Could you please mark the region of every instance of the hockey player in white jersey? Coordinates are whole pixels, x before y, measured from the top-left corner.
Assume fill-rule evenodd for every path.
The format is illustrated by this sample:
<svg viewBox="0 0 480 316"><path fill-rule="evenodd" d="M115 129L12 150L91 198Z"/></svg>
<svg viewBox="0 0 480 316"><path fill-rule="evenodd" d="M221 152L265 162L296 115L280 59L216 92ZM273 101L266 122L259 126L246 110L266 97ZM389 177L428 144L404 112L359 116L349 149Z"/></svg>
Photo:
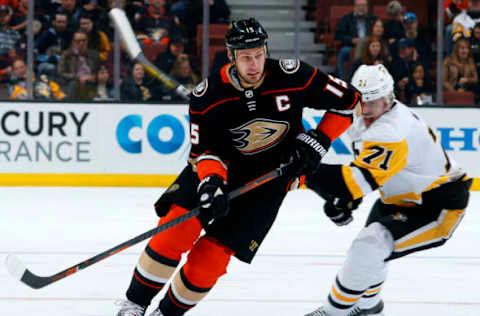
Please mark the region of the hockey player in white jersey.
<svg viewBox="0 0 480 316"><path fill-rule="evenodd" d="M352 139L355 158L350 165L333 165L323 164L316 174L307 178L307 186L322 196L326 201L324 208L326 215L339 226L348 224L352 219L352 210L358 207L363 196L379 188L381 197L373 206L365 226L353 241L343 265L337 274L325 305L310 313L306 316L339 316L384 315L384 306L380 293L386 277L388 262L411 253L442 245L448 240L462 219L468 203L469 191L472 181L460 167L449 157L437 140L435 135L419 116L395 99L393 91L394 83L391 76L383 65L368 66L362 65L354 75L351 83L361 92L363 97L361 118L357 119L348 131Z"/></svg>

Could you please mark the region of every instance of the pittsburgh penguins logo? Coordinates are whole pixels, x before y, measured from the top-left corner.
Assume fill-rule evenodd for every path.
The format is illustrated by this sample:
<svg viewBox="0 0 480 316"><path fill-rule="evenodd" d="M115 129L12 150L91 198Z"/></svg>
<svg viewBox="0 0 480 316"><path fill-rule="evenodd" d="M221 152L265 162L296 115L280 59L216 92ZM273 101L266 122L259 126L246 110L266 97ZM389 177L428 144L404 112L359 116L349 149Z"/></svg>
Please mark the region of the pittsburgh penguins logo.
<svg viewBox="0 0 480 316"><path fill-rule="evenodd" d="M297 59L280 59L279 62L281 68L284 72L288 74L292 74L296 72L299 69L300 65L300 61Z"/></svg>
<svg viewBox="0 0 480 316"><path fill-rule="evenodd" d="M255 119L237 128L230 130L233 135L234 146L241 152L246 155L252 155L270 148L278 144L289 129L289 123L284 121L276 121L265 119Z"/></svg>
<svg viewBox="0 0 480 316"><path fill-rule="evenodd" d="M193 92L192 92L194 96L199 97L203 96L207 90L208 86L208 79L205 79L197 85L193 90Z"/></svg>

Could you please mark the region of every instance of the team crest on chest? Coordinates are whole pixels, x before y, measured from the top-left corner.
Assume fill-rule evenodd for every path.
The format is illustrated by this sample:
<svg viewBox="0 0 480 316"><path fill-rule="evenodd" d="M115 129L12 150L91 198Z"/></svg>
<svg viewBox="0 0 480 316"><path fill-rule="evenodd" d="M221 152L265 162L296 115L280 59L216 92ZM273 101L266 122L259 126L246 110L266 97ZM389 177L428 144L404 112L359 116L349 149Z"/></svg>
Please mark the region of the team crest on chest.
<svg viewBox="0 0 480 316"><path fill-rule="evenodd" d="M276 121L265 119L256 119L242 125L242 126L230 130L233 135L234 146L241 152L246 155L252 155L270 148L278 144L289 129L289 123L284 121Z"/></svg>
<svg viewBox="0 0 480 316"><path fill-rule="evenodd" d="M279 62L281 68L284 72L288 74L292 74L296 72L299 69L300 65L300 61L297 59L280 59Z"/></svg>
<svg viewBox="0 0 480 316"><path fill-rule="evenodd" d="M192 92L194 96L199 97L203 96L207 90L208 86L208 79L205 79L197 85Z"/></svg>

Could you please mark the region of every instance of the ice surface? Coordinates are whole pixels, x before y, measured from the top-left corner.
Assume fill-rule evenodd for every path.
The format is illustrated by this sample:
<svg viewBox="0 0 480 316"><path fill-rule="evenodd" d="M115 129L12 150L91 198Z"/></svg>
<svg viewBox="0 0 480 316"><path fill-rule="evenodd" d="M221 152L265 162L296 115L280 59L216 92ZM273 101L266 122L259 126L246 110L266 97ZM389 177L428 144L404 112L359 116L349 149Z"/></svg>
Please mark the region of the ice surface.
<svg viewBox="0 0 480 316"><path fill-rule="evenodd" d="M74 316L113 315L114 301L122 297L130 281L132 270L146 242L140 244L40 290L32 290L9 275L3 263L8 253L15 254L34 274L51 275L150 229L156 225L157 220L152 205L164 189L126 188L0 187L0 204L2 216L0 223L0 310L3 315L16 316L38 315L43 316ZM205 300L187 315L217 316L301 316L317 307L324 301L351 241L364 223L366 215L376 196L369 196L355 214L355 221L345 227L337 227L323 215L321 200L307 189L289 193L275 224L251 266L232 259L227 275L221 279ZM480 257L478 244L480 240L480 192L474 192L466 216L450 241L443 247L414 254L392 262L388 279L383 290L387 316L425 315L446 316L480 316Z"/></svg>

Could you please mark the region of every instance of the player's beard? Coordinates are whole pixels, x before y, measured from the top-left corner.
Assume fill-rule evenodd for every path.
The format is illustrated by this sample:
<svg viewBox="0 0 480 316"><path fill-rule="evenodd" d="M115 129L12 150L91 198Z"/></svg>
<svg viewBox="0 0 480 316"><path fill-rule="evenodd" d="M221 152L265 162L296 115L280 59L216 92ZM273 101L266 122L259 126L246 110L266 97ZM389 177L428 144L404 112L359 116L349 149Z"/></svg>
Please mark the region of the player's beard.
<svg viewBox="0 0 480 316"><path fill-rule="evenodd" d="M249 85L254 86L258 84L262 79L264 75L265 71L264 68L262 72L260 75L257 80L254 81L250 80L244 76L237 70L237 74L239 78L241 83L245 83Z"/></svg>

